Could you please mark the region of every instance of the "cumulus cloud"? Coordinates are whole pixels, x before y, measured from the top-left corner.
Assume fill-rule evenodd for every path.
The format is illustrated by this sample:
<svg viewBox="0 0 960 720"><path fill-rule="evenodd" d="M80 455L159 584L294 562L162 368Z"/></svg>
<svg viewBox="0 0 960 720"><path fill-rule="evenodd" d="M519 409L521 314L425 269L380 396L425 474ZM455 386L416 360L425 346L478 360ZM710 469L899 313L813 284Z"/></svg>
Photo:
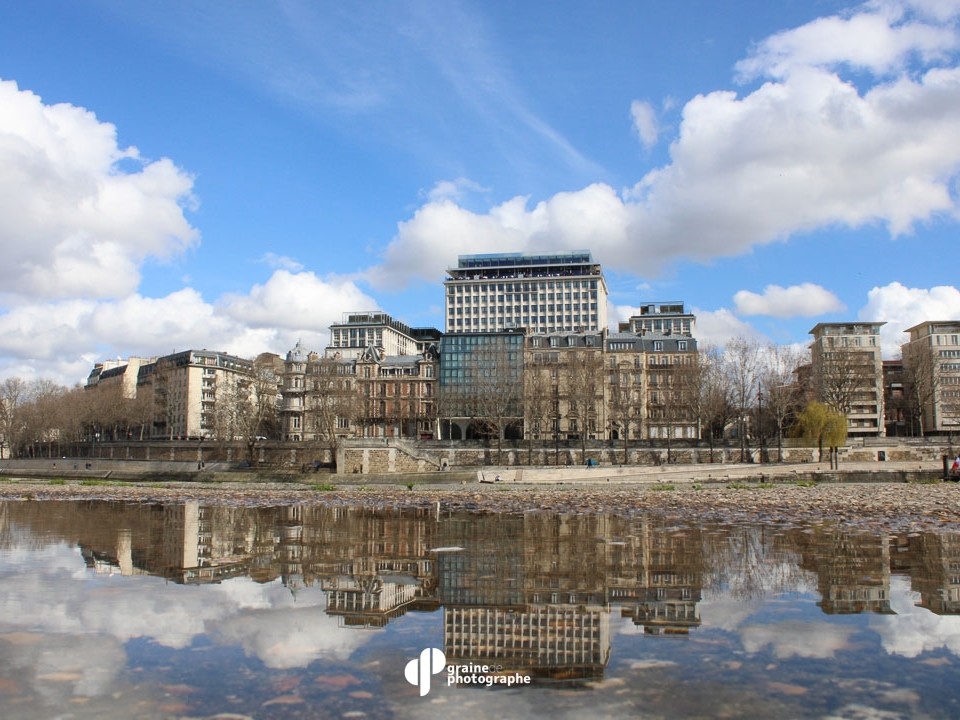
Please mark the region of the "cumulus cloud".
<svg viewBox="0 0 960 720"><path fill-rule="evenodd" d="M645 148L649 148L656 144L659 134L659 130L656 113L652 106L647 102L635 100L631 105L631 115L634 129Z"/></svg>
<svg viewBox="0 0 960 720"><path fill-rule="evenodd" d="M227 317L254 327L297 329L326 330L332 322L340 321L343 311L353 309L377 309L377 303L358 288L351 280L333 276L324 281L311 272L292 273L285 270L277 270L264 285L257 284L245 295L229 294L222 299L219 306Z"/></svg>
<svg viewBox="0 0 960 720"><path fill-rule="evenodd" d="M69 300L18 306L0 316L0 355L7 358L0 366L0 375L32 376L35 372L70 385L86 375L93 363L105 357L134 355L152 357L190 348L214 349L249 358L265 351L284 352L301 339L312 349L322 350L326 343L326 332L330 324L341 319L343 312L360 308L377 309L377 303L358 289L352 281L335 277L321 279L309 272L294 273L279 269L263 285L255 285L248 294L230 294L211 304L194 289L186 288L155 299L136 294L117 300ZM29 361L34 372L24 372L18 363Z"/></svg>
<svg viewBox="0 0 960 720"><path fill-rule="evenodd" d="M853 628L840 626L826 622L785 621L778 623L746 626L742 629L741 634L744 650L749 653L758 653L768 646L776 657L782 659L794 657L817 658L832 658L839 652L849 648L851 636L856 632Z"/></svg>
<svg viewBox="0 0 960 720"><path fill-rule="evenodd" d="M906 578L893 576L890 583L891 606L895 614L887 616L871 616L870 627L880 636L883 647L888 653L913 658L924 652L935 652L943 648L955 656L960 656L960 618L938 615L917 605L921 598L919 593L912 591Z"/></svg>
<svg viewBox="0 0 960 720"><path fill-rule="evenodd" d="M738 337L766 342L765 336L750 325L737 318L731 311L724 309L709 311L694 308L692 312L697 316L696 336L701 346L706 345L724 346L731 340Z"/></svg>
<svg viewBox="0 0 960 720"><path fill-rule="evenodd" d="M5 261L0 265L0 285L5 296L38 299L90 297L123 297L138 288L140 264L148 257L169 258L193 246L200 236L183 214L193 203L193 179L167 159L152 161L142 158L135 147L119 148L114 125L99 121L91 111L68 104L46 105L37 95L20 89L15 82L0 80L0 247Z"/></svg>
<svg viewBox="0 0 960 720"><path fill-rule="evenodd" d="M285 669L303 667L318 659L334 659L345 660L359 647L365 644L370 638L368 633L345 632L338 625L338 618L325 613L324 607L314 607L290 609L280 613L272 609L240 613L224 620L216 626L216 638L226 644L236 644L242 646L247 655L257 658L269 667Z"/></svg>
<svg viewBox="0 0 960 720"><path fill-rule="evenodd" d="M877 3L873 9L866 5L863 11L849 17L834 16L817 19L801 27L778 33L762 41L751 56L737 64L737 70L747 77L765 75L781 78L796 70L808 67L829 67L844 65L878 74L896 72L915 55L927 62L943 58L956 47L958 38L954 29L940 24L930 24L924 20L904 19L904 7L896 3Z"/></svg>
<svg viewBox="0 0 960 720"><path fill-rule="evenodd" d="M887 322L881 329L881 338L884 354L889 357L896 355L902 342L906 340L905 330L922 322L932 320L940 321L960 319L960 290L953 286L938 286L926 289L922 288L909 288L898 282L894 282L882 287L874 287L868 294L867 304L859 311L858 316L861 320Z"/></svg>
<svg viewBox="0 0 960 720"><path fill-rule="evenodd" d="M267 252L261 257L260 262L269 267L275 269L281 269L293 272L298 272L304 269L303 264L292 258L271 252Z"/></svg>
<svg viewBox="0 0 960 720"><path fill-rule="evenodd" d="M378 307L351 279L333 276L319 278L289 258L269 253L260 260L278 269L263 283L248 290L208 301L195 289L184 288L158 298L139 294L140 268L148 258L169 258L199 243L199 234L187 221L185 211L194 204L192 178L167 159L148 161L133 147L119 147L116 128L85 109L68 104L46 105L39 97L8 81L0 81L0 246L4 256L0 276L0 375L42 376L70 385L86 375L93 363L105 357L136 355L150 357L190 348L210 348L250 358L264 351L283 352L300 339L319 350L324 346L326 329L349 309Z"/></svg>
<svg viewBox="0 0 960 720"><path fill-rule="evenodd" d="M804 283L799 285L784 287L776 285L767 285L761 294L745 290L737 292L734 296L736 311L742 315L763 315L781 318L798 317L810 317L846 309L834 294L820 286L812 283Z"/></svg>
<svg viewBox="0 0 960 720"><path fill-rule="evenodd" d="M624 192L599 183L531 204L529 197L514 197L483 212L469 211L448 197L427 201L399 229L368 278L381 287L401 286L417 279L436 281L461 252L590 248L604 265L648 277L676 259L706 260L745 253L755 247L826 227L886 226L892 236L908 235L918 223L958 212L953 188L960 171L960 139L955 122L960 113L960 68L951 62L957 43L955 27L929 25L908 6L897 3L898 13L862 9L848 17L819 20L761 43L738 67L739 73L769 80L742 95L726 89L694 97L684 106L676 140L670 146L670 163L651 171ZM866 51L879 37L897 40L874 58ZM842 74L852 68L858 71L857 83ZM820 45L828 36L832 42L826 51Z"/></svg>

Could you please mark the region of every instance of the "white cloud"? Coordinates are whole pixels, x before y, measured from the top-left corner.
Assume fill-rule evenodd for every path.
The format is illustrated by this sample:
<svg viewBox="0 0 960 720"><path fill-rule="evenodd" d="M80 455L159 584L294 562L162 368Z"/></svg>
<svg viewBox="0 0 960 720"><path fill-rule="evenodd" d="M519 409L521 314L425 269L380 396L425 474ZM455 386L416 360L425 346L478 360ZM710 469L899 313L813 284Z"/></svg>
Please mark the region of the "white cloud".
<svg viewBox="0 0 960 720"><path fill-rule="evenodd" d="M767 338L753 327L736 317L733 313L726 309L721 309L714 311L707 311L695 308L691 311L697 316L696 337L701 346L705 345L724 346L731 340L738 337L756 340L760 342L767 342Z"/></svg>
<svg viewBox="0 0 960 720"><path fill-rule="evenodd" d="M851 636L855 633L855 629L825 622L786 621L772 624L748 626L742 629L741 634L744 650L749 653L757 653L769 646L775 657L782 659L794 657L817 658L832 658L839 652L849 648Z"/></svg>
<svg viewBox="0 0 960 720"><path fill-rule="evenodd" d="M908 235L916 225L937 217L958 215L953 188L960 173L960 136L955 129L960 114L960 68L946 63L904 72L907 60L938 58L956 43L952 30L919 25L915 28L895 17L862 11L842 21L849 32L828 32L816 21L767 46L763 44L740 68L776 77L742 96L728 90L695 96L684 106L677 138L670 147L670 163L652 171L623 193L603 183L556 195L531 206L527 197L514 197L484 212L469 211L446 197L426 202L397 232L383 254L382 264L370 270L367 277L381 287L399 287L417 278L436 282L461 253L590 248L603 265L648 277L676 259L706 260L745 253L757 246L823 228L884 224L892 236ZM841 74L851 63L890 71L861 89ZM865 38L885 37L883 29L900 44L882 58L863 57ZM815 49L825 36L833 38L829 52Z"/></svg>
<svg viewBox="0 0 960 720"><path fill-rule="evenodd" d="M848 17L835 16L820 18L798 28L778 33L762 41L751 56L737 64L737 69L744 77L769 76L782 79L795 70L810 67L831 67L843 64L881 74L897 71L915 54L927 61L942 58L957 47L958 39L955 29L941 25L928 24L911 18L904 20L903 7L896 3L884 3L878 12L864 11Z"/></svg>
<svg viewBox="0 0 960 720"><path fill-rule="evenodd" d="M466 178L458 178L451 181L447 180L438 182L426 195L430 202L441 202L445 200L449 200L455 202L460 202L468 193L475 193L486 192L486 189L481 186L477 183Z"/></svg>
<svg viewBox="0 0 960 720"><path fill-rule="evenodd" d="M377 302L362 292L352 281L334 276L323 281L311 272L292 273L285 270L278 270L262 285L255 285L246 295L229 294L217 304L226 316L244 325L263 328L307 329L324 332L332 322L340 322L343 311L354 310L377 309Z"/></svg>
<svg viewBox="0 0 960 720"><path fill-rule="evenodd" d="M298 272L304 269L303 264L292 258L271 252L267 252L261 257L260 262L273 269L280 269L292 272Z"/></svg>
<svg viewBox="0 0 960 720"><path fill-rule="evenodd" d="M301 338L310 349L322 350L326 343L326 331L331 323L340 320L345 311L377 308L377 303L358 289L350 280L334 277L322 280L309 272L295 274L279 269L262 285L255 285L247 295L231 294L214 303L207 302L196 290L186 288L157 299L134 295L115 301L74 300L19 306L0 316L0 354L8 359L0 365L0 376L18 375L29 377L37 374L70 386L86 376L94 362L110 356L156 356L190 348L214 349L249 358L267 350L283 354ZM33 369L25 372L20 361Z"/></svg>
<svg viewBox="0 0 960 720"><path fill-rule="evenodd" d="M345 632L338 624L338 618L325 613L323 606L287 609L282 612L271 609L240 613L227 618L215 626L215 638L224 644L241 645L248 656L256 657L268 667L283 669L305 667L318 659L333 660L346 660L352 653L372 639L370 633Z"/></svg>
<svg viewBox="0 0 960 720"><path fill-rule="evenodd" d="M385 251L384 263L368 270L367 278L378 287L398 287L417 279L435 282L446 268L456 264L456 255L484 252L536 251L591 248L595 251L606 245L621 246L626 242L626 207L613 189L603 184L593 184L577 192L560 193L528 210L526 197L515 197L483 213L472 212L447 199L429 202L419 208L411 219L400 224L398 235Z"/></svg>
<svg viewBox="0 0 960 720"><path fill-rule="evenodd" d="M200 236L185 218L184 208L193 204L192 179L169 160L146 161L135 148L119 148L114 125L99 121L90 111L68 104L46 105L33 93L20 90L15 82L0 80L0 247L5 261L0 265L0 283L4 295L25 298L121 297L134 291L139 283L139 266L147 257L168 258L194 245Z"/></svg>
<svg viewBox="0 0 960 720"><path fill-rule="evenodd" d="M913 658L924 652L935 652L943 648L955 656L960 656L960 618L938 615L917 605L921 598L920 594L911 590L909 582L906 578L893 576L890 582L890 591L892 615L870 616L870 627L880 636L883 647L888 653Z"/></svg>
<svg viewBox="0 0 960 720"><path fill-rule="evenodd" d="M210 348L250 358L263 351L285 352L299 339L321 351L328 326L348 310L375 309L378 305L349 279L332 276L321 279L290 258L268 252L260 261L277 269L264 283L211 302L189 287L158 298L139 295L140 267L149 258L169 258L197 244L200 235L185 219L184 208L193 204L192 179L169 160L146 161L135 148L119 148L116 128L85 109L68 104L46 105L39 97L8 81L0 81L0 253L0 376L46 377L70 386L85 377L93 363L106 357L155 356L189 348Z"/></svg>
<svg viewBox="0 0 960 720"><path fill-rule="evenodd" d="M656 144L659 134L659 130L656 113L651 105L647 102L635 100L631 103L631 115L633 123L633 127L645 148L649 149Z"/></svg>
<svg viewBox="0 0 960 720"><path fill-rule="evenodd" d="M861 320L876 322L881 321L887 322L881 329L881 338L884 354L889 357L895 356L899 350L899 345L907 339L903 332L909 327L928 320L960 320L960 290L953 286L938 286L930 288L909 288L896 281L882 287L874 287L868 294L867 304L859 311L858 316Z"/></svg>
<svg viewBox="0 0 960 720"><path fill-rule="evenodd" d="M799 285L784 287L776 285L767 285L762 294L741 290L734 295L734 301L737 313L744 315L763 315L781 318L800 317L810 317L843 310L844 306L834 294L820 286L812 283L804 283Z"/></svg>

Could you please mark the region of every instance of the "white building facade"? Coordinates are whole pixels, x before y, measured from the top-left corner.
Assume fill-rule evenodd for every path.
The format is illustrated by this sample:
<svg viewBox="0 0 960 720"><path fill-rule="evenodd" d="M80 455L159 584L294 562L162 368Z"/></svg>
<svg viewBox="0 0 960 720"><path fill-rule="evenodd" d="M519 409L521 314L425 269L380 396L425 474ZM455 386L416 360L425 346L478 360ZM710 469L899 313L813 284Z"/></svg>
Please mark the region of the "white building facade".
<svg viewBox="0 0 960 720"><path fill-rule="evenodd" d="M594 262L588 251L578 251L570 253L531 255L512 253L459 256L457 268L448 269L448 278L444 281L445 303L445 333L496 332L508 329L522 329L529 333L596 332L607 327L607 288L599 263Z"/></svg>

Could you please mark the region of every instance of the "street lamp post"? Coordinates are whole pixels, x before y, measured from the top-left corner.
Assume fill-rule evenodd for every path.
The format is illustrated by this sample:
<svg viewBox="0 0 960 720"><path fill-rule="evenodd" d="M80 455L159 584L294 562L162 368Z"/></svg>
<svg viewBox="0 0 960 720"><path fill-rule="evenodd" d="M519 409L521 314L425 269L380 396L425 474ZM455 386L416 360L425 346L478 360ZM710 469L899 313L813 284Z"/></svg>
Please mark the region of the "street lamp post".
<svg viewBox="0 0 960 720"><path fill-rule="evenodd" d="M763 422L763 400L762 385L758 389L758 426L760 450L759 454L760 456L760 464L764 464L764 445Z"/></svg>

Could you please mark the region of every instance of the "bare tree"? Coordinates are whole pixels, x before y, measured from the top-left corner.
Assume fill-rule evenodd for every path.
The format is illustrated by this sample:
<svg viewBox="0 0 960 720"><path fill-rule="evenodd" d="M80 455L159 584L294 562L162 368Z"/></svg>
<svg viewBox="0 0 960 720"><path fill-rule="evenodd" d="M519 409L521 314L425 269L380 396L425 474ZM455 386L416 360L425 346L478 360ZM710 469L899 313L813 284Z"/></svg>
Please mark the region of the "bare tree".
<svg viewBox="0 0 960 720"><path fill-rule="evenodd" d="M816 372L814 378L816 394L819 400L835 411L848 417L855 401L864 388L873 386L875 381L874 356L873 351L844 347L826 349L820 356L820 362L816 364Z"/></svg>
<svg viewBox="0 0 960 720"><path fill-rule="evenodd" d="M25 421L24 440L32 445L32 454L54 457L54 445L59 445L63 437L63 428L59 410L66 389L51 380L40 378L30 382L27 387L27 401L23 416Z"/></svg>
<svg viewBox="0 0 960 720"><path fill-rule="evenodd" d="M526 367L524 375L524 428L528 443L528 464L532 464L532 460L534 440L541 440L545 436L551 413L552 385L549 368L546 363L549 358L549 354L537 353Z"/></svg>
<svg viewBox="0 0 960 720"><path fill-rule="evenodd" d="M237 437L245 442L249 461L254 463L257 441L278 436L281 370L271 356L265 354L257 358L254 363L251 377L242 381L242 376L238 376L238 381L235 386L235 395L234 399Z"/></svg>
<svg viewBox="0 0 960 720"><path fill-rule="evenodd" d="M740 462L747 461L747 418L754 401L758 387L758 376L760 368L760 345L754 340L737 336L727 345L725 355L726 377L729 382L735 409L737 414L736 418L740 445Z"/></svg>
<svg viewBox="0 0 960 720"><path fill-rule="evenodd" d="M325 446L333 463L336 463L337 454L342 438L350 434L350 428L363 413L363 391L354 374L355 363L337 358L319 357L307 365L307 388L305 414L305 431L312 433L315 440Z"/></svg>
<svg viewBox="0 0 960 720"><path fill-rule="evenodd" d="M917 420L918 435L923 436L930 428L926 427L925 418L928 408L932 409L940 392L942 379L939 364L932 348L929 344L920 342L909 342L901 345L903 368L903 389L909 415Z"/></svg>
<svg viewBox="0 0 960 720"><path fill-rule="evenodd" d="M783 451L783 434L792 423L792 419L799 410L800 394L796 376L797 369L807 361L807 353L793 346L771 345L767 349L764 366L760 375L761 394L758 398L758 408L759 422L764 423L763 410L771 418L777 438L778 461L782 461Z"/></svg>
<svg viewBox="0 0 960 720"><path fill-rule="evenodd" d="M20 453L27 426L26 407L28 401L27 382L18 377L8 377L0 385L0 459L4 454L4 446L11 456L15 456Z"/></svg>
<svg viewBox="0 0 960 720"><path fill-rule="evenodd" d="M611 354L610 358L608 387L609 397L609 419L612 437L615 430L623 444L623 463L628 464L628 452L631 429L636 424L639 433L640 418L639 413L640 407L641 379L642 375L637 363L642 356L638 354L622 356Z"/></svg>
<svg viewBox="0 0 960 720"><path fill-rule="evenodd" d="M509 428L523 422L523 371L522 348L510 343L510 336L494 337L490 343L476 347L465 363L465 369L469 376L466 400L473 418L485 428L488 435L496 438L498 457L498 462L502 462L502 442Z"/></svg>
<svg viewBox="0 0 960 720"><path fill-rule="evenodd" d="M694 407L700 426L700 436L706 435L710 450L710 462L714 461L715 440L722 437L727 426L735 416L732 387L726 380L726 369L722 350L715 346L708 345L700 348L697 354L695 375L699 392Z"/></svg>
<svg viewBox="0 0 960 720"><path fill-rule="evenodd" d="M580 438L582 456L585 460L587 434L595 432L602 419L603 379L602 356L598 349L582 348L564 353L564 361L567 384L568 414L568 423L577 422L577 431Z"/></svg>

